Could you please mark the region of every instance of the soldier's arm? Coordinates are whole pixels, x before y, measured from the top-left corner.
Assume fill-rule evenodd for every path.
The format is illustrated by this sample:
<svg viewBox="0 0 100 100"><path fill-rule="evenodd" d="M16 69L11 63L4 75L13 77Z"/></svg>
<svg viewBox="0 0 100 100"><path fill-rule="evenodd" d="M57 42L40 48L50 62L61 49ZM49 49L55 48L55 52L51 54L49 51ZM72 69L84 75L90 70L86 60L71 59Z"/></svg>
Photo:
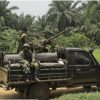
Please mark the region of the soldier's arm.
<svg viewBox="0 0 100 100"><path fill-rule="evenodd" d="M19 54L20 62L20 63L24 65L24 64L28 65L30 63L28 61L24 59L22 50Z"/></svg>
<svg viewBox="0 0 100 100"><path fill-rule="evenodd" d="M36 66L34 67L38 66L38 63L35 58L35 57L34 53L32 57L32 61L31 65Z"/></svg>
<svg viewBox="0 0 100 100"><path fill-rule="evenodd" d="M23 55L22 50L19 54L20 61L23 60Z"/></svg>
<svg viewBox="0 0 100 100"><path fill-rule="evenodd" d="M23 37L26 44L27 42L29 45L28 37L26 36Z"/></svg>
<svg viewBox="0 0 100 100"><path fill-rule="evenodd" d="M21 36L21 38L23 38L25 42L25 43L29 43L27 34L23 33Z"/></svg>
<svg viewBox="0 0 100 100"><path fill-rule="evenodd" d="M35 62L35 55L33 53L32 58L32 62L36 63Z"/></svg>

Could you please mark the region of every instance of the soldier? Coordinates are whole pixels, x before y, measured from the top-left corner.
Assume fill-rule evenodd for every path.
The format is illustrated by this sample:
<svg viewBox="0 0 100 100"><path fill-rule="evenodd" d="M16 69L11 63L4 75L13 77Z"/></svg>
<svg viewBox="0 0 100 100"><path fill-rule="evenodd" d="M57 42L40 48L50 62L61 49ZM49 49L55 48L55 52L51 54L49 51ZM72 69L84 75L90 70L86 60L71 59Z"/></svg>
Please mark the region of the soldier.
<svg viewBox="0 0 100 100"><path fill-rule="evenodd" d="M29 35L28 37L29 34L27 32L27 28L25 27L23 27L21 36L20 37L19 46L17 52L18 54L22 49L24 48L22 48L25 43L26 43L30 44L29 39Z"/></svg>
<svg viewBox="0 0 100 100"><path fill-rule="evenodd" d="M46 46L44 43L45 40L46 42L46 39L42 39L44 40L40 41L40 48L39 52L46 52L44 53L48 52L47 44Z"/></svg>
<svg viewBox="0 0 100 100"><path fill-rule="evenodd" d="M25 73L26 77L27 78L28 78L28 74L33 73L34 75L34 79L38 80L37 78L37 74L36 76L37 73L35 73L36 71L35 70L36 68L34 67L38 66L38 65L35 60L34 56L31 50L30 49L30 45L27 43L26 42L23 46L23 50L19 53L20 61L21 64L23 68L23 72ZM32 71L33 71L33 72L32 73ZM26 78L26 80L27 80L27 79Z"/></svg>
<svg viewBox="0 0 100 100"><path fill-rule="evenodd" d="M53 52L55 51L56 46L57 46L55 42L51 41L50 47L50 51Z"/></svg>
<svg viewBox="0 0 100 100"><path fill-rule="evenodd" d="M53 41L45 42L48 40L45 39L40 42L41 44L41 52L50 52L48 51L53 52L54 50L54 43L51 42Z"/></svg>

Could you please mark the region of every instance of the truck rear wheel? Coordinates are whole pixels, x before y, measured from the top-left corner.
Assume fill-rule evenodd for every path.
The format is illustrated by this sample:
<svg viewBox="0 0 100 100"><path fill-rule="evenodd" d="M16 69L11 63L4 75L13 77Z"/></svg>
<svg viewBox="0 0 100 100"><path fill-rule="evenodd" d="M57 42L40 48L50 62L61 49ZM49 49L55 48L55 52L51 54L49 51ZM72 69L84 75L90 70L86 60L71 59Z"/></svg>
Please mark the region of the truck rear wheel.
<svg viewBox="0 0 100 100"><path fill-rule="evenodd" d="M50 93L49 89L48 84L44 83L38 83L34 84L30 87L28 97L29 99L33 99L44 100L48 100L49 96L49 91Z"/></svg>
<svg viewBox="0 0 100 100"><path fill-rule="evenodd" d="M21 97L22 96L25 100L27 98L29 87L27 85L24 89L24 87L20 88L22 87L18 88L16 88L15 91L19 93Z"/></svg>

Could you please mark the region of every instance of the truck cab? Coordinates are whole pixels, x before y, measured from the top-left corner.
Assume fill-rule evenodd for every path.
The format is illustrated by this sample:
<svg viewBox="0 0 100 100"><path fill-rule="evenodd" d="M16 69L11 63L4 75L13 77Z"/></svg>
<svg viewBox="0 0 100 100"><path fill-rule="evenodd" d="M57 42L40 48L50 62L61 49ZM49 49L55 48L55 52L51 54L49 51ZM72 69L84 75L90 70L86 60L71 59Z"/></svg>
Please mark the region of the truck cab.
<svg viewBox="0 0 100 100"><path fill-rule="evenodd" d="M100 66L99 64L93 55L91 51L92 50L88 51L78 48L67 48L63 50L64 54L66 53L65 59L68 61L68 71L67 69L68 77L71 78L72 78L72 84L75 85L80 85L78 84L82 85L81 84L85 85L94 84L98 83L100 79L99 80Z"/></svg>

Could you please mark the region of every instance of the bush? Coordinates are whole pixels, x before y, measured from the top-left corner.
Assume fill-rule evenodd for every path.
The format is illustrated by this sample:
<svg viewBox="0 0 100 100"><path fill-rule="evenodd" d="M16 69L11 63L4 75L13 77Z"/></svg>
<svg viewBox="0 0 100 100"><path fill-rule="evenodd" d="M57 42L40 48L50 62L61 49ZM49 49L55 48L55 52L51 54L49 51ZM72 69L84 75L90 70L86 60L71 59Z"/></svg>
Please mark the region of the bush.
<svg viewBox="0 0 100 100"><path fill-rule="evenodd" d="M16 50L18 47L18 40L17 40L19 36L18 32L16 30L12 29L7 29L9 30L3 30L5 31L1 32L1 36L0 37L3 37L0 39L1 41L0 46L0 50L7 52L16 52Z"/></svg>
<svg viewBox="0 0 100 100"><path fill-rule="evenodd" d="M98 92L94 92L96 93L85 93L71 94L67 94L62 96L56 99L59 100L99 100L100 98L100 93Z"/></svg>
<svg viewBox="0 0 100 100"><path fill-rule="evenodd" d="M62 35L63 36L61 36L57 39L56 40L56 44L60 46L60 47L64 46L62 47L92 47L96 44L94 42L89 39L89 38L82 34L78 33L75 33L67 37Z"/></svg>

